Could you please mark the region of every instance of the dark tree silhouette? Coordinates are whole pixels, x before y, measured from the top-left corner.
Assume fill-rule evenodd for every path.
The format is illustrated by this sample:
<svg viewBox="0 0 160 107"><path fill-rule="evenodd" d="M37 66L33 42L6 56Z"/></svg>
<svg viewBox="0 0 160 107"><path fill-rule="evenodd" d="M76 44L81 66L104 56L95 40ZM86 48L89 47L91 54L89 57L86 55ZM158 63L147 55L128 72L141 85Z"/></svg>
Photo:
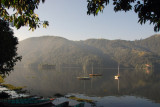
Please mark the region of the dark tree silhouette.
<svg viewBox="0 0 160 107"><path fill-rule="evenodd" d="M42 26L45 27L49 25L48 22L49 21L40 21L39 17L38 16L34 11L37 9L38 9L38 7L41 1L42 1L44 4L45 0L0 0L0 17L7 21L12 22L13 25L18 29L22 26L28 26L33 30L37 28L38 27L40 27L40 25L44 25ZM13 9L13 14L9 14L8 11L8 9Z"/></svg>
<svg viewBox="0 0 160 107"><path fill-rule="evenodd" d="M141 24L145 24L147 21L154 25L154 31L156 31L156 32L160 30L160 0L87 0L88 4L88 9L87 14L91 14L98 15L99 10L100 11L102 12L105 6L109 5L109 1L113 1L112 2L114 6L114 10L115 12L122 11L129 11L133 9L138 15L139 20L137 21ZM48 21L40 21L40 20L37 14L33 12L38 8L38 7L41 1L42 1L43 4L46 1L44 0L0 0L0 17L10 22L13 22L13 25L18 29L22 26L28 26L33 30L40 26L42 23L43 27L49 26ZM9 13L8 15L8 9L13 9L14 13L10 15Z"/></svg>
<svg viewBox="0 0 160 107"><path fill-rule="evenodd" d="M109 2L112 1L113 1L114 9L115 12L122 11L129 11L133 9L138 15L139 20L137 21L141 24L145 24L148 20L149 23L154 25L154 31L158 32L160 29L160 0L88 0L88 7L87 5L88 9L87 14L99 15L98 14L98 12L102 12L105 6L109 5Z"/></svg>
<svg viewBox="0 0 160 107"><path fill-rule="evenodd" d="M14 34L12 30L12 29L9 28L9 26L8 22L4 21L5 20L0 19L0 74L1 76L5 76L5 75L10 73L11 69L12 71L14 66L18 60L21 60L21 56L18 56L17 52L17 48L16 46L18 43L17 37L12 36L14 35Z"/></svg>

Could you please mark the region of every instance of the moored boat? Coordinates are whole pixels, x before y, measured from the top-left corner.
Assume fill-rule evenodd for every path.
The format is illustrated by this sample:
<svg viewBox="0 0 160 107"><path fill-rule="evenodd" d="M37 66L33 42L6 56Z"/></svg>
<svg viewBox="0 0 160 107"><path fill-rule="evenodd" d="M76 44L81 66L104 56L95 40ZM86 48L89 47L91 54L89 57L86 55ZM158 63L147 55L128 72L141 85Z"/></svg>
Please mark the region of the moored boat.
<svg viewBox="0 0 160 107"><path fill-rule="evenodd" d="M89 74L89 76L102 76L102 74Z"/></svg>
<svg viewBox="0 0 160 107"><path fill-rule="evenodd" d="M30 97L32 98L23 98L9 99L0 100L0 106L3 107L38 107L48 105L53 105L52 102L54 99L42 99L36 98L32 97L34 98Z"/></svg>
<svg viewBox="0 0 160 107"><path fill-rule="evenodd" d="M119 63L118 66L118 73L119 74L115 75L115 79L119 79L120 76L119 71Z"/></svg>
<svg viewBox="0 0 160 107"><path fill-rule="evenodd" d="M77 79L82 80L90 80L90 77L77 77Z"/></svg>
<svg viewBox="0 0 160 107"><path fill-rule="evenodd" d="M115 79L119 79L119 76L117 75L116 74Z"/></svg>
<svg viewBox="0 0 160 107"><path fill-rule="evenodd" d="M102 76L102 74L94 74L93 71L93 63L92 66L92 74L89 74L89 76Z"/></svg>
<svg viewBox="0 0 160 107"><path fill-rule="evenodd" d="M84 69L84 76L77 77L77 79L82 80L90 80L90 77L86 76L85 75L86 73Z"/></svg>

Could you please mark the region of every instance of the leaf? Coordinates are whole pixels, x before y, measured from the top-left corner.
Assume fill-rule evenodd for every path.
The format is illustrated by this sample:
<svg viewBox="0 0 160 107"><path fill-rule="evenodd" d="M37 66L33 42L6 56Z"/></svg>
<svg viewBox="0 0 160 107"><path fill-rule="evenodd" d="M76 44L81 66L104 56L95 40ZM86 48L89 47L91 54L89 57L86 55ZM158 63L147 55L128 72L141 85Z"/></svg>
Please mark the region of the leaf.
<svg viewBox="0 0 160 107"><path fill-rule="evenodd" d="M99 7L96 11L96 13L97 15L100 10Z"/></svg>

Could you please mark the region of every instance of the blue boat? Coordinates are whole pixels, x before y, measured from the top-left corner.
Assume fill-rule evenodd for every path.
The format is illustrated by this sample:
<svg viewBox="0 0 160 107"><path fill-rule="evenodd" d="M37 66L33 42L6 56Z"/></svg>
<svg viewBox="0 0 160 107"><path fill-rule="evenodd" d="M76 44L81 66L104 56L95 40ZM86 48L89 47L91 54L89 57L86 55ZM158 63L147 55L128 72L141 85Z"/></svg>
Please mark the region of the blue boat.
<svg viewBox="0 0 160 107"><path fill-rule="evenodd" d="M26 97L28 98L23 98L9 99L4 99L0 100L0 107L38 107L48 105L54 105L52 103L53 99L46 99L36 98L32 97L34 98Z"/></svg>

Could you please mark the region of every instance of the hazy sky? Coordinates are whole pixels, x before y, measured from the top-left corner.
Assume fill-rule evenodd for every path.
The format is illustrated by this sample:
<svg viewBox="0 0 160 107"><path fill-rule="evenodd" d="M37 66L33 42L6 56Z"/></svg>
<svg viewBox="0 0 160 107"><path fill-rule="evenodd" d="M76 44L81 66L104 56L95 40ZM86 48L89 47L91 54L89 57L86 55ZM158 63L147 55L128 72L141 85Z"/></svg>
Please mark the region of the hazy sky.
<svg viewBox="0 0 160 107"><path fill-rule="evenodd" d="M103 38L112 40L115 39L133 40L146 38L156 33L153 30L153 26L148 23L144 25L140 25L138 22L138 16L132 11L126 13L124 12L119 12L115 13L113 10L113 6L111 5L105 8L103 12L104 13L99 13L99 15L94 17L93 15L87 15L87 0L46 0L46 2L45 3L40 5L38 10L36 10L36 12L40 18L40 20L45 20L49 21L49 25L46 29L42 27L37 29L33 32L32 31L28 31L29 27L23 27L18 30L17 31L14 27L15 36L16 36L21 40L31 37L36 37L45 35L56 36L60 36L66 38L70 40L84 40L90 38Z"/></svg>

